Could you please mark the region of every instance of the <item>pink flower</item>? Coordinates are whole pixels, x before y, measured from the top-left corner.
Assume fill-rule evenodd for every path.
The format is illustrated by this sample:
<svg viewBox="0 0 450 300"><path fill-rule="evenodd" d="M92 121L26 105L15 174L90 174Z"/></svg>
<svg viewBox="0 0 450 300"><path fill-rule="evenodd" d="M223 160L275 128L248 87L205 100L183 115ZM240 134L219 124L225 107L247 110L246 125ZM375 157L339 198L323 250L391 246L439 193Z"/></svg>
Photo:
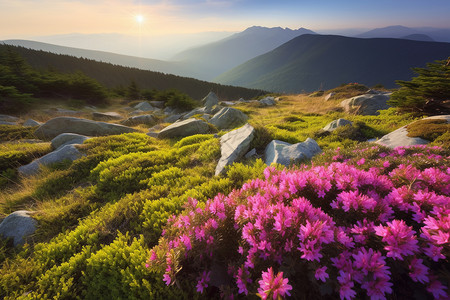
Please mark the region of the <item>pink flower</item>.
<svg viewBox="0 0 450 300"><path fill-rule="evenodd" d="M197 292L203 293L204 289L208 287L208 284L206 284L210 281L210 277L209 277L211 272L208 272L204 271L202 275L201 275L196 287L197 287Z"/></svg>
<svg viewBox="0 0 450 300"><path fill-rule="evenodd" d="M328 277L329 279L329 275L326 272L327 268L325 265L324 267L318 268L315 273L315 277L317 280L321 280L321 281L325 282Z"/></svg>
<svg viewBox="0 0 450 300"><path fill-rule="evenodd" d="M427 288L427 291L433 294L434 298L437 299L445 299L443 298L448 299L447 297L447 293L443 290L447 289L440 281L435 278L433 278Z"/></svg>
<svg viewBox="0 0 450 300"><path fill-rule="evenodd" d="M357 165L363 165L365 163L365 159L363 158L361 158L357 163Z"/></svg>
<svg viewBox="0 0 450 300"><path fill-rule="evenodd" d="M410 272L410 276L413 281L418 282L424 283L429 281L428 276L428 269L422 262L424 261L421 259L413 258L409 266Z"/></svg>
<svg viewBox="0 0 450 300"><path fill-rule="evenodd" d="M268 299L271 295L274 300L279 297L283 297L286 295L290 296L289 290L292 290L292 286L288 284L289 280L287 278L283 278L283 272L279 272L275 277L271 266L266 272L262 271L262 280L258 281L260 286L258 289L259 296L263 299Z"/></svg>
<svg viewBox="0 0 450 300"><path fill-rule="evenodd" d="M163 281L167 284L165 285L170 285L171 281L171 277L167 274L164 274L163 277Z"/></svg>
<svg viewBox="0 0 450 300"><path fill-rule="evenodd" d="M388 245L383 248L388 250L387 257L391 257L394 259L398 259L403 260L403 256L411 255L418 251L417 240L415 234L414 236L415 231L411 227L407 226L403 220L394 220L391 222L387 222L387 226L383 227L382 225L375 227L375 231L377 235L382 237L382 241Z"/></svg>

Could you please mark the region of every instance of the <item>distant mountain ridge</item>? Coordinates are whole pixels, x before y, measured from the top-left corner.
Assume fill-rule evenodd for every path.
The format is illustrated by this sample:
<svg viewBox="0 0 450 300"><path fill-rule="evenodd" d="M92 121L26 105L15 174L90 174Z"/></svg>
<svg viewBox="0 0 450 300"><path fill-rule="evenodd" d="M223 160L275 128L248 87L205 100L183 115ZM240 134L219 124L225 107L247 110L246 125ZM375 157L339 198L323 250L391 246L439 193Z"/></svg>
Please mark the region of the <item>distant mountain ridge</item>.
<svg viewBox="0 0 450 300"><path fill-rule="evenodd" d="M358 35L355 37L362 38L405 38L409 36L419 35L423 35L428 36L432 40L439 42L450 42L450 29L445 29L428 27L420 28L411 28L399 25L377 28ZM415 40L421 40L423 39L412 38Z"/></svg>
<svg viewBox="0 0 450 300"><path fill-rule="evenodd" d="M177 61L187 70L194 72L192 76L199 79L210 80L222 73L248 60L272 50L290 40L303 34L316 34L312 31L304 28L300 28L296 30L278 27L270 28L258 26L253 26L241 32L232 35L224 39L202 46L189 49L178 54L173 57L171 61Z"/></svg>
<svg viewBox="0 0 450 300"><path fill-rule="evenodd" d="M312 35L306 34L293 39L270 52L257 57L217 77L214 81L220 83L255 88L262 88L277 92L297 93L299 92L333 88L343 83L356 82L370 86L381 84L389 88L395 87L395 80L408 80L413 76L412 67L423 67L426 63L447 58L450 54L450 43L425 42L399 39L367 39L328 35Z"/></svg>

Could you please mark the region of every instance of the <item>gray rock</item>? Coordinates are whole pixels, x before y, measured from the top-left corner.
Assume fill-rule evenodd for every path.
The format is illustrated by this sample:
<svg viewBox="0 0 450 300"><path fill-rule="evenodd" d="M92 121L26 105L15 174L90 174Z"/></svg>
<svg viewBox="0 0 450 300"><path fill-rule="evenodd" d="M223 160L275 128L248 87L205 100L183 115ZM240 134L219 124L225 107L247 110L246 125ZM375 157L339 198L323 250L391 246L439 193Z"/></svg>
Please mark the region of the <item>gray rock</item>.
<svg viewBox="0 0 450 300"><path fill-rule="evenodd" d="M85 140L89 139L89 137L82 135L70 133L63 133L51 140L51 145L53 149L57 149L62 147L66 145L75 144L82 144Z"/></svg>
<svg viewBox="0 0 450 300"><path fill-rule="evenodd" d="M145 112L141 110L135 110L129 113L130 116L142 115L141 114Z"/></svg>
<svg viewBox="0 0 450 300"><path fill-rule="evenodd" d="M148 132L146 135L150 137L157 138L158 137L158 133L156 132L151 131L153 132Z"/></svg>
<svg viewBox="0 0 450 300"><path fill-rule="evenodd" d="M268 165L275 163L281 164L288 167L292 163L296 163L302 161L306 159L310 159L317 154L321 152L321 149L314 139L307 138L305 142L295 144L291 144L278 140L274 140L268 144L265 150L265 163Z"/></svg>
<svg viewBox="0 0 450 300"><path fill-rule="evenodd" d="M233 128L239 126L243 124L248 120L248 116L239 110L229 107L223 108L212 117L209 122L215 126L219 129L226 129Z"/></svg>
<svg viewBox="0 0 450 300"><path fill-rule="evenodd" d="M201 108L196 108L192 110L184 115L183 114L182 120L186 120L194 116L194 115L203 114L205 113L205 108L203 107Z"/></svg>
<svg viewBox="0 0 450 300"><path fill-rule="evenodd" d="M341 105L347 113L355 113L361 115L377 115L379 114L378 110L382 110L387 109L390 107L387 102L390 98L390 93L384 94L367 94L355 97L341 101Z"/></svg>
<svg viewBox="0 0 450 300"><path fill-rule="evenodd" d="M25 177L33 175L38 173L41 165L43 166L47 166L67 160L73 161L85 155L79 151L74 145L70 144L59 148L56 150L42 157L35 160L29 164L19 167L18 170L19 174Z"/></svg>
<svg viewBox="0 0 450 300"><path fill-rule="evenodd" d="M164 101L149 101L149 102L152 106L157 108L164 109L165 103Z"/></svg>
<svg viewBox="0 0 450 300"><path fill-rule="evenodd" d="M209 121L211 119L211 115L207 114L205 114L200 117L204 119L207 121Z"/></svg>
<svg viewBox="0 0 450 300"><path fill-rule="evenodd" d="M202 105L204 105L205 109L205 111L209 111L214 107L212 106L218 105L219 101L219 100L216 94L212 92L209 92L207 96L201 100Z"/></svg>
<svg viewBox="0 0 450 300"><path fill-rule="evenodd" d="M134 132L138 130L121 125L107 123L72 117L57 117L48 121L39 127L34 133L36 137L46 140L50 140L62 133L75 133L88 136L103 136Z"/></svg>
<svg viewBox="0 0 450 300"><path fill-rule="evenodd" d="M13 122L3 121L0 120L0 125L17 125L17 124Z"/></svg>
<svg viewBox="0 0 450 300"><path fill-rule="evenodd" d="M209 127L207 123L203 121L192 118L187 120L181 121L176 122L161 130L158 134L158 138L184 137L197 134L205 134L209 132Z"/></svg>
<svg viewBox="0 0 450 300"><path fill-rule="evenodd" d="M245 158L248 159L252 157L256 156L257 152L256 154L256 149L254 148L248 152L249 153L245 154Z"/></svg>
<svg viewBox="0 0 450 300"><path fill-rule="evenodd" d="M407 137L408 132L407 128L408 124L384 136L374 143L386 146L386 147L393 148L401 146L403 147L417 145L428 144L430 141L423 139L419 137ZM423 120L430 119L443 119L450 123L450 115L444 115L440 116L434 116L426 118Z"/></svg>
<svg viewBox="0 0 450 300"><path fill-rule="evenodd" d="M141 124L151 126L155 125L158 121L158 120L155 116L148 114L147 115L143 115L135 116L131 117L126 120L122 121L121 124L128 126L133 126Z"/></svg>
<svg viewBox="0 0 450 300"><path fill-rule="evenodd" d="M326 125L323 129L325 131L329 131L329 132L333 131L339 127L347 125L352 124L352 122L348 120L340 118L340 119L335 120Z"/></svg>
<svg viewBox="0 0 450 300"><path fill-rule="evenodd" d="M215 176L223 173L226 166L230 165L245 155L249 151L250 144L254 137L254 129L251 125L247 124L242 127L235 130L229 132L221 137L220 141L221 147L221 157L216 167L215 172Z"/></svg>
<svg viewBox="0 0 450 300"><path fill-rule="evenodd" d="M167 123L173 123L180 119L183 116L180 114L173 114L175 115L170 115L162 120L164 121L162 122Z"/></svg>
<svg viewBox="0 0 450 300"><path fill-rule="evenodd" d="M92 115L94 120L101 121L99 120L105 121L114 120L118 120L123 119L123 116L116 112L107 112L103 113L99 112L93 112Z"/></svg>
<svg viewBox="0 0 450 300"><path fill-rule="evenodd" d="M148 103L149 102L143 101L145 102L142 102L138 104L133 108L137 108L136 109L146 112L149 111L153 111L156 109L153 106Z"/></svg>
<svg viewBox="0 0 450 300"><path fill-rule="evenodd" d="M269 97L266 97L260 100L259 103L264 106L273 106L277 103L276 102L274 97L267 96Z"/></svg>
<svg viewBox="0 0 450 300"><path fill-rule="evenodd" d="M5 218L0 224L0 235L6 238L13 238L14 246L22 245L25 243L25 239L36 231L37 225L37 221L30 217L30 211L21 210L12 213Z"/></svg>
<svg viewBox="0 0 450 300"><path fill-rule="evenodd" d="M23 124L23 126L28 127L33 127L42 125L42 123L34 120L33 119L30 119L26 120Z"/></svg>
<svg viewBox="0 0 450 300"><path fill-rule="evenodd" d="M8 115L0 114L0 121L15 123L19 121L19 118L12 116Z"/></svg>

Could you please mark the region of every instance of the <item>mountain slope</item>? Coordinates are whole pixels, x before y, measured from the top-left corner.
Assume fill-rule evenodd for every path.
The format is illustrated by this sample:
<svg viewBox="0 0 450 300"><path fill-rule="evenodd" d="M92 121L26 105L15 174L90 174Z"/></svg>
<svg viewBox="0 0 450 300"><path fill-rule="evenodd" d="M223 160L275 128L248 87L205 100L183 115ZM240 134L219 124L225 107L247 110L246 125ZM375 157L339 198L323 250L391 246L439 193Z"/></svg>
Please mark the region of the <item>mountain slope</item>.
<svg viewBox="0 0 450 300"><path fill-rule="evenodd" d="M311 31L303 28L292 30L288 28L283 29L279 27L273 28L254 26L219 41L184 51L174 56L171 60L179 62L183 69L192 72L190 76L200 79L209 80L230 69L250 59L274 49L284 43L302 34L315 34Z"/></svg>
<svg viewBox="0 0 450 300"><path fill-rule="evenodd" d="M63 46L27 40L6 40L0 42L9 45L19 46L31 49L47 51L53 53L74 56L80 58L86 58L98 61L110 63L124 66L137 68L141 69L167 73L173 73L177 74L177 67L172 63L160 60L137 57L124 55L101 51L83 49Z"/></svg>
<svg viewBox="0 0 450 300"><path fill-rule="evenodd" d="M221 100L235 100L242 97L248 99L264 93L258 90L254 90L238 87L225 86L214 83L168 74L110 64L89 59L51 53L40 50L33 50L22 47L2 45L0 43L0 54L3 49L10 46L25 59L32 67L45 70L52 69L65 73L71 73L79 71L95 79L107 87L112 88L129 86L133 80L141 89L155 89L160 90L177 89L187 94L195 99L201 99L211 91L213 91L219 96Z"/></svg>
<svg viewBox="0 0 450 300"><path fill-rule="evenodd" d="M447 58L450 53L450 43L424 42L396 39L362 39L337 36L313 35L302 35L263 55L257 57L217 77L214 81L219 83L243 86L281 92L292 92L311 91L319 89L330 89L343 83L356 82L372 86L379 83L389 87L395 87L395 80L409 80L413 74L411 67L423 67L427 62Z"/></svg>

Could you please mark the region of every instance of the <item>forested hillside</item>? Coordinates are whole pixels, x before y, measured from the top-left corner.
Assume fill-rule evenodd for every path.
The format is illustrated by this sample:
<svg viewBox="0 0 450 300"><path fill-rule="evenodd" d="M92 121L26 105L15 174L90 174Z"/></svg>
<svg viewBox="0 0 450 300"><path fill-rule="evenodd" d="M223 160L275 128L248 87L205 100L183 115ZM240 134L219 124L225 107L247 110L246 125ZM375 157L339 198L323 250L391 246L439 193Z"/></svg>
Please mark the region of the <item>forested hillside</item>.
<svg viewBox="0 0 450 300"><path fill-rule="evenodd" d="M131 82L135 82L140 89L155 89L159 90L176 89L186 94L195 99L201 99L210 91L214 91L222 100L244 98L248 99L262 94L261 90L228 86L197 80L196 79L161 73L120 66L91 60L64 55L59 55L43 51L39 51L13 46L0 45L0 51L4 51L5 47L9 47L21 55L31 66L40 70L54 70L66 73L71 73L79 71L95 79L102 84L109 88L124 87L129 86Z"/></svg>

